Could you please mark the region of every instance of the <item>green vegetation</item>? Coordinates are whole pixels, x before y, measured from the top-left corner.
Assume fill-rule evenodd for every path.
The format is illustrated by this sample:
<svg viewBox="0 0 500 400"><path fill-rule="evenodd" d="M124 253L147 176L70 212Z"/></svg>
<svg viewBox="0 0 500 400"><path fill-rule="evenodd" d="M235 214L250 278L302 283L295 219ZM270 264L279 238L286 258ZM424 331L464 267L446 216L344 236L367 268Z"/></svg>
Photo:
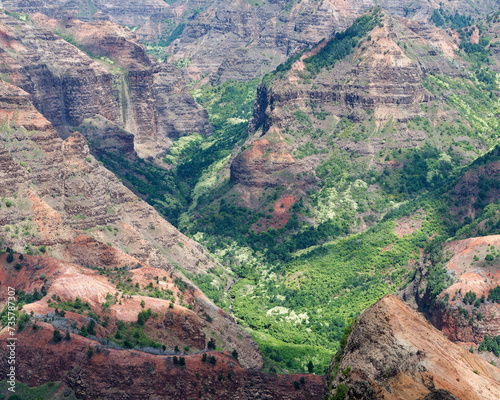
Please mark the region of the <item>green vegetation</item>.
<svg viewBox="0 0 500 400"><path fill-rule="evenodd" d="M175 225L176 225L179 217L184 210L187 203L185 199L188 189L185 185L182 185L176 175L163 169L153 166L142 159L136 158L129 159L118 153L108 152L108 153L96 155L99 161L103 162L106 167L121 178L124 185L128 187L154 207L158 212Z"/></svg>
<svg viewBox="0 0 500 400"><path fill-rule="evenodd" d="M494 289L490 290L490 291L488 295L488 300L490 300L500 304L500 286L496 286Z"/></svg>
<svg viewBox="0 0 500 400"><path fill-rule="evenodd" d="M453 29L459 29L467 27L474 23L474 19L470 16L456 12L453 14L447 10L441 5L439 9L434 9L431 17L431 21L438 27L450 27Z"/></svg>
<svg viewBox="0 0 500 400"><path fill-rule="evenodd" d="M125 322L118 320L116 321L117 329L114 335L107 337L109 341L128 349L137 348L142 348L165 349L165 346L149 338L146 333L144 325L149 318L158 318L158 315L153 313L152 314L150 309L141 312L137 322Z"/></svg>
<svg viewBox="0 0 500 400"><path fill-rule="evenodd" d="M480 345L478 349L480 351L488 351L492 352L498 357L500 357L500 336L493 337L487 336L486 336L484 340Z"/></svg>
<svg viewBox="0 0 500 400"><path fill-rule="evenodd" d="M2 10L4 14L8 15L17 19L23 22L26 22L30 21L29 15L17 12L13 12L5 10Z"/></svg>
<svg viewBox="0 0 500 400"><path fill-rule="evenodd" d="M360 39L365 36L380 23L380 16L381 10L377 7L369 13L358 18L354 22L350 27L343 32L338 33L316 54L306 59L305 63L309 71L317 74L323 67L333 67L337 61L343 59L352 52L352 49L358 45Z"/></svg>
<svg viewBox="0 0 500 400"><path fill-rule="evenodd" d="M180 36L183 32L185 27L185 23L182 22L178 24L167 38L163 38L159 40L158 45L163 47L167 47L168 46L174 41L180 37Z"/></svg>

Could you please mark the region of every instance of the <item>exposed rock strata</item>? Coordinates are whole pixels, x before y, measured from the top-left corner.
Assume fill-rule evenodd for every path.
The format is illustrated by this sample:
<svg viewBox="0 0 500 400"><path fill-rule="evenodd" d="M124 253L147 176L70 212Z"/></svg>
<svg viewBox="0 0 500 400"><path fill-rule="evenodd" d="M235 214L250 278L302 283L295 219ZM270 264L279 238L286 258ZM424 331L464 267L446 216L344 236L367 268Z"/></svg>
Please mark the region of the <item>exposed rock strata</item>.
<svg viewBox="0 0 500 400"><path fill-rule="evenodd" d="M165 152L176 137L195 132L209 135L208 113L197 105L187 91L179 72L174 66L156 63L135 40L135 36L127 29L107 21L103 21L92 24L74 20L61 23L39 14L32 16L35 26L28 25L1 13L0 18L0 30L4 33L0 39L0 71L4 79L28 92L35 106L54 126L63 139L88 119L103 117L119 128L111 136L109 129L95 133L89 139L93 140L102 135L105 143L101 151L109 150L113 135L117 139L114 147L125 153L130 152L129 137L133 133L135 150L142 157L156 157ZM51 31L78 45L82 50L69 43Z"/></svg>
<svg viewBox="0 0 500 400"><path fill-rule="evenodd" d="M320 51L324 43L302 56L283 77L274 79L258 88L254 112L249 128L250 134L255 133L247 142L247 148L234 159L231 166L231 180L240 185L242 191L253 191L252 187L296 186L302 190L317 182L314 172L320 162L328 159L336 147L345 154L365 159L367 164L374 164L374 158L380 150L390 149L413 148L423 143L428 137L425 131L409 127L409 121L416 117L428 118L424 108L441 101L425 89L422 80L430 73L444 73L448 75L460 75L460 70L452 67L447 60L456 56L454 51L457 47L452 36L443 31L425 24L401 18L384 17L382 26L376 27L360 44L353 54L336 63L333 69L323 68L316 76L307 71L304 59ZM406 41L419 44L412 51L417 53L427 46L439 48L440 53L435 57L430 57L426 54L410 55L406 50ZM362 124L372 123L373 128L356 126L352 132L342 132L344 124ZM300 155L300 147L312 144L316 149L313 154ZM440 118L454 118L457 114L450 112ZM384 133L384 128L391 130Z"/></svg>

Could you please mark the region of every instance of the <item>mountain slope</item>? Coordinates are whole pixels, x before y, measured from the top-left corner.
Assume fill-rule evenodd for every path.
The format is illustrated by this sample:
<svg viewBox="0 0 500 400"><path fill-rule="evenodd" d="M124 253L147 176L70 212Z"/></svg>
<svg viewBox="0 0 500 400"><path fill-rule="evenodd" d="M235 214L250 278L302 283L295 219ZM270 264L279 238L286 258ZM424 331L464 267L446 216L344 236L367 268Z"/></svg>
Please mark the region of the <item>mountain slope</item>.
<svg viewBox="0 0 500 400"><path fill-rule="evenodd" d="M182 67L189 79L216 82L223 82L229 79L250 80L274 69L277 65L304 48L348 27L355 19L377 4L390 14L422 21L429 21L434 9L443 8L452 15L456 12L475 17L489 15L496 5L493 0L466 1L460 0L448 0L441 2L427 0L422 2L385 0L381 1L340 1L336 0L306 1L291 1L275 0L249 1L245 0L231 1L224 0L210 1L170 1L149 0L145 3L132 0L121 2L79 1L75 2L59 1L48 5L44 2L32 1L28 3L15 0L7 0L2 4L7 10L30 14L38 12L60 19L77 18L88 21L95 19L108 19L133 28L149 45L150 51Z"/></svg>
<svg viewBox="0 0 500 400"><path fill-rule="evenodd" d="M83 136L77 133L63 141L59 138L49 122L38 113L30 102L28 94L15 86L0 81L0 90L2 127L0 131L2 158L0 177L7 184L1 186L2 202L0 212L2 245L27 254L47 254L85 266L108 269L148 265L158 269L153 276L158 276L160 270L170 273L171 279L185 279L180 271L202 272L218 266L209 259L200 245L183 235L159 216L153 208L135 196L89 154L89 149ZM235 325L232 319L220 310L199 291L196 300L213 320L221 322L220 329L227 331L224 341L238 347L238 343L248 343L250 347L246 350L238 348L243 366L258 367L261 363L258 348L248 335ZM18 290L30 284L31 277L24 277L28 280L15 283ZM236 328L235 337L231 340L228 329L223 326Z"/></svg>

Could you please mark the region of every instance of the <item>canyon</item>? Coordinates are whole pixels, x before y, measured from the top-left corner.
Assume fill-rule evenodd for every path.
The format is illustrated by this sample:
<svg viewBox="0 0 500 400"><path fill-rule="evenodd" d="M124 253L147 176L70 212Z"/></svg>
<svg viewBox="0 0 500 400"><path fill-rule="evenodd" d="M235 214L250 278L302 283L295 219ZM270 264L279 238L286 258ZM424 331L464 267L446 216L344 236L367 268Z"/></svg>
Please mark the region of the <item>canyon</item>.
<svg viewBox="0 0 500 400"><path fill-rule="evenodd" d="M488 341L500 339L499 268L500 225L498 88L500 11L494 1L338 1L199 1L51 2L4 0L0 14L0 286L16 288L18 381L30 391L50 389L52 398L105 399L368 399L497 399L500 395L497 349L484 349ZM2 309L0 342L9 340L6 308ZM7 373L6 346L1 347L0 373ZM8 305L7 291L1 291L0 306Z"/></svg>

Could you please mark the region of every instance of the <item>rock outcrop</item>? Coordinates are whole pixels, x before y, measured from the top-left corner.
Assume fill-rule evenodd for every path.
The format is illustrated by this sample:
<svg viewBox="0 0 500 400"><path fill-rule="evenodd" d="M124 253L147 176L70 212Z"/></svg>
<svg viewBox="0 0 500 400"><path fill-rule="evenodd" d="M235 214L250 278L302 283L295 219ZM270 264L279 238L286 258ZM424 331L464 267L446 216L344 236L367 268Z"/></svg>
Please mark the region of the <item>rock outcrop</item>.
<svg viewBox="0 0 500 400"><path fill-rule="evenodd" d="M344 392L347 400L362 399L447 399L478 400L497 399L500 395L500 370L468 351L452 343L420 315L394 296L387 295L364 312L357 320L347 340L342 354L332 360L328 377L327 398L333 398L334 393Z"/></svg>
<svg viewBox="0 0 500 400"><path fill-rule="evenodd" d="M481 237L477 237L451 242L445 245L443 252L452 256L445 266L448 274L454 278L453 283L439 295L438 300L432 307L426 309L426 313L430 321L452 341L467 348L475 348L482 343L486 336L495 337L500 335L500 304L487 299L490 293L495 287L500 286L500 269L494 253L496 247L500 246L500 235L495 235ZM488 254L492 257L492 261L486 261ZM422 305L425 309L425 298Z"/></svg>

